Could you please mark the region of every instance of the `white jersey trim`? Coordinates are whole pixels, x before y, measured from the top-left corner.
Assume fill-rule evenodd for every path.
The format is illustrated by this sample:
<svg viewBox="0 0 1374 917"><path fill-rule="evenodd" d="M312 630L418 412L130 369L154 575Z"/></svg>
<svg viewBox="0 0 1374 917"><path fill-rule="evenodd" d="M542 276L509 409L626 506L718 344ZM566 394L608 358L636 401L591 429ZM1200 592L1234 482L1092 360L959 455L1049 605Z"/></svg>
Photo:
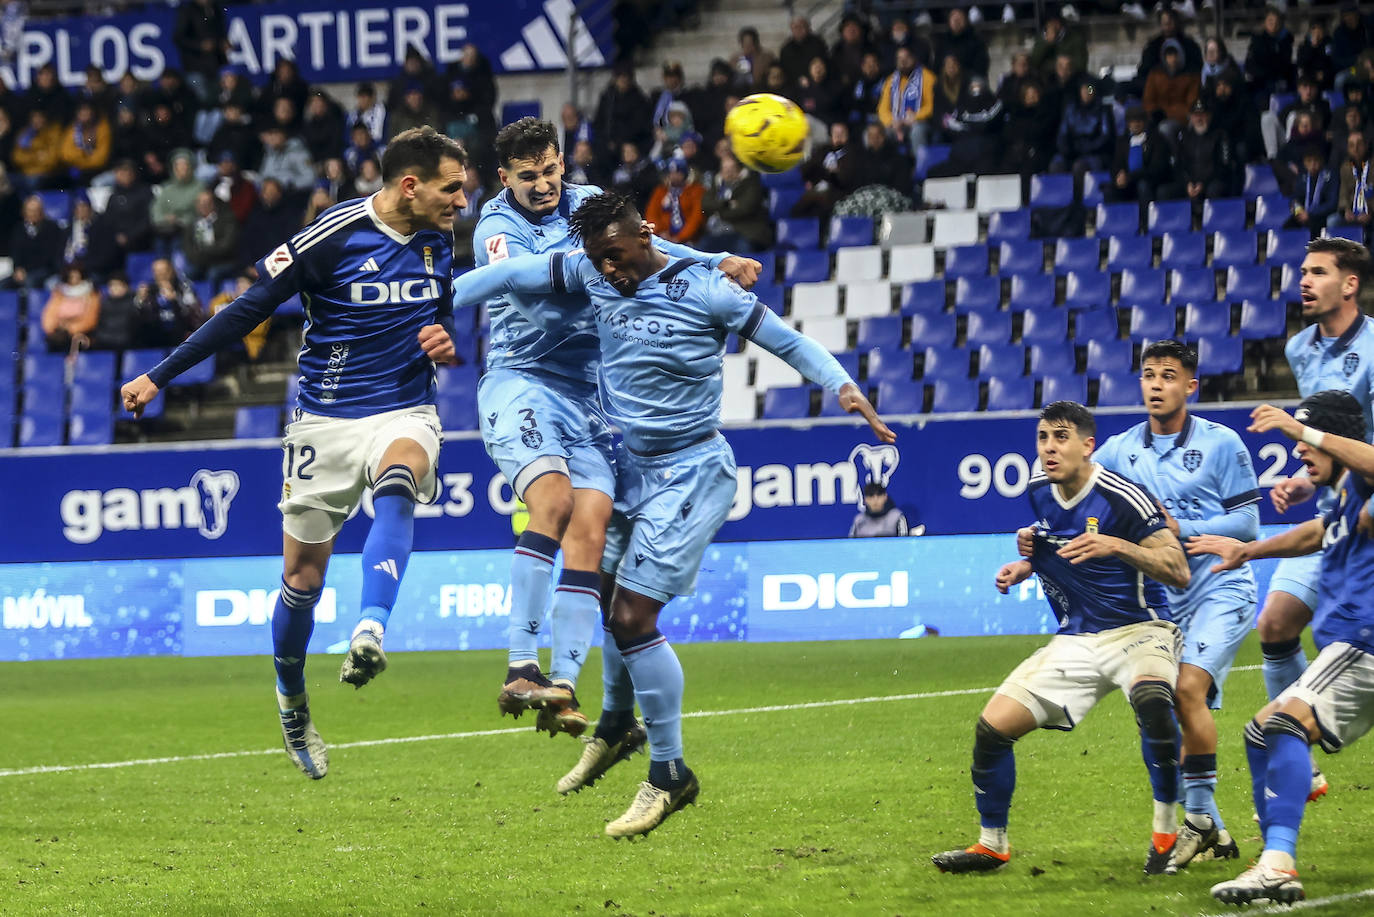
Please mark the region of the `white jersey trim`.
<svg viewBox="0 0 1374 917"><path fill-rule="evenodd" d="M1068 510L1072 509L1085 499L1092 490L1104 471L1102 466L1093 463L1093 469L1088 479L1073 498L1066 501L1061 495L1061 488L1059 484L1052 482L1050 486L1051 493L1057 504L1063 509Z"/></svg>
<svg viewBox="0 0 1374 917"><path fill-rule="evenodd" d="M359 203L345 207L329 215L297 233L291 240L298 253L303 252L344 226L364 215L363 203Z"/></svg>
<svg viewBox="0 0 1374 917"><path fill-rule="evenodd" d="M374 200L377 192L366 198L364 202L365 212L375 225L377 229L389 238L401 245L407 244L415 237L415 233L408 235L402 235L383 221L375 211Z"/></svg>
<svg viewBox="0 0 1374 917"><path fill-rule="evenodd" d="M1150 504L1148 497L1140 487L1112 472L1104 470L1104 474L1100 477L1100 482L1104 489L1109 490L1122 496L1139 513L1142 520L1147 520L1158 513L1158 509Z"/></svg>

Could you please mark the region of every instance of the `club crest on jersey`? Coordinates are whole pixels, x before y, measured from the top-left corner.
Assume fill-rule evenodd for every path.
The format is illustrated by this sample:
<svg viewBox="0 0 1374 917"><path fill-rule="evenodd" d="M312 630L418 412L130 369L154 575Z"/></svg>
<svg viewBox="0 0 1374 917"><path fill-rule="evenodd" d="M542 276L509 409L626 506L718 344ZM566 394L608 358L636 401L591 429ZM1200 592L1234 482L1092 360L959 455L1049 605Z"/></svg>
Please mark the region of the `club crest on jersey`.
<svg viewBox="0 0 1374 917"><path fill-rule="evenodd" d="M1099 530L1099 517L1091 516L1086 519L1085 532L1087 534L1097 534Z"/></svg>
<svg viewBox="0 0 1374 917"><path fill-rule="evenodd" d="M425 269L427 273L433 273L433 250L431 246L423 246L422 250Z"/></svg>
<svg viewBox="0 0 1374 917"><path fill-rule="evenodd" d="M667 296L674 302L680 302L685 295L689 287L688 281L681 278L674 278L667 283L665 291Z"/></svg>
<svg viewBox="0 0 1374 917"><path fill-rule="evenodd" d="M1348 377L1352 376L1358 368L1360 360L1359 354L1352 352L1345 355L1342 366L1344 374Z"/></svg>
<svg viewBox="0 0 1374 917"><path fill-rule="evenodd" d="M522 442L527 448L534 449L539 448L543 442L543 434L537 429L531 429L526 431L522 435Z"/></svg>
<svg viewBox="0 0 1374 917"><path fill-rule="evenodd" d="M1201 465L1203 460L1203 455L1198 449L1189 449L1184 454L1182 458L1182 463L1185 469L1191 472L1196 472Z"/></svg>
<svg viewBox="0 0 1374 917"><path fill-rule="evenodd" d="M275 278L293 263L294 259L287 245L283 243L276 248L264 259L266 268L270 277Z"/></svg>

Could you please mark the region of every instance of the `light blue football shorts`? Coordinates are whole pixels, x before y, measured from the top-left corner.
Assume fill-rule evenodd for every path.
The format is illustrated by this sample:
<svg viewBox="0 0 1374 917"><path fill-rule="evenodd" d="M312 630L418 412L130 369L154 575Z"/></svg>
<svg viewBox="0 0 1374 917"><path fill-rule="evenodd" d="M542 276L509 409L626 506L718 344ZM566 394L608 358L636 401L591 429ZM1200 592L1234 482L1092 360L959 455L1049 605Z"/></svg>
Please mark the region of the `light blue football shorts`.
<svg viewBox="0 0 1374 917"><path fill-rule="evenodd" d="M1213 685L1207 699L1210 709L1221 709L1224 684L1240 646L1253 628L1255 619L1255 603L1223 592L1215 596L1205 598L1186 611L1174 613L1174 619L1184 634L1183 652L1179 662L1204 669L1212 677Z"/></svg>
<svg viewBox="0 0 1374 917"><path fill-rule="evenodd" d="M636 454L621 444L616 452L617 488L613 518L608 531L601 569L615 575L618 583L635 592L665 603L675 597L693 592L703 556L730 511L736 490L736 464L731 447L718 433L707 440L664 455L647 456Z"/></svg>
<svg viewBox="0 0 1374 917"><path fill-rule="evenodd" d="M1317 607L1322 555L1320 552L1314 554L1281 559L1276 567L1269 584L1269 592L1281 591L1294 596L1314 612Z"/></svg>
<svg viewBox="0 0 1374 917"><path fill-rule="evenodd" d="M614 498L615 480L611 431L599 404L595 387L509 369L496 369L483 374L478 386L478 406L483 442L490 457L506 477L516 495L522 498L531 481L553 471L567 475L576 489L594 489Z"/></svg>

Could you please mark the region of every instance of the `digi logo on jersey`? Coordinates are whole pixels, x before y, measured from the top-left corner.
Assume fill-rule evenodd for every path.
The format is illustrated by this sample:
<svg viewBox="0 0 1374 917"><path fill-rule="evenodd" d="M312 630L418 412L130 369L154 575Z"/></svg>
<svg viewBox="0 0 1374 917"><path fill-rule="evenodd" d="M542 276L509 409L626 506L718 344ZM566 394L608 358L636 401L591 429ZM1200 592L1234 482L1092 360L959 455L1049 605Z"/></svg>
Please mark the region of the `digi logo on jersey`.
<svg viewBox="0 0 1374 917"><path fill-rule="evenodd" d="M139 490L120 488L105 490L70 490L62 496L60 508L64 537L72 544L90 544L109 532L168 529L196 528L203 538L217 540L227 532L231 503L241 487L238 472L201 469L193 474L188 485L177 488L164 487Z"/></svg>
<svg viewBox="0 0 1374 917"><path fill-rule="evenodd" d="M404 303L427 302L438 298L440 294L438 281L433 278L402 281L396 280L388 282L355 282L350 285L350 301L355 304L364 305L375 305L385 303Z"/></svg>

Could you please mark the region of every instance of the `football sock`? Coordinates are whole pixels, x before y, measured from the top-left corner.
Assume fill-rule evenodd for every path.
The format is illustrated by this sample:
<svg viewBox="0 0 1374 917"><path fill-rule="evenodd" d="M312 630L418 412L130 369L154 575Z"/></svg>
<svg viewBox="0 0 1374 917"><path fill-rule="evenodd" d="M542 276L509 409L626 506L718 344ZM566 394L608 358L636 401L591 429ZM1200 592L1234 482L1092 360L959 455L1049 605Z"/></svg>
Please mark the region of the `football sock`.
<svg viewBox="0 0 1374 917"><path fill-rule="evenodd" d="M600 575L595 571L565 570L561 573L553 598L551 614L552 620L552 661L551 680L556 683L565 683L570 687L575 686L591 644L600 609Z"/></svg>
<svg viewBox="0 0 1374 917"><path fill-rule="evenodd" d="M397 464L385 468L375 481L373 492L374 520L362 550L362 619L376 621L384 630L391 614L413 545L414 515L417 487L409 467Z"/></svg>
<svg viewBox="0 0 1374 917"><path fill-rule="evenodd" d="M1263 833L1266 822L1266 810L1265 787L1268 765L1268 750L1263 729L1255 719L1251 719L1244 728L1243 735L1252 785L1252 802Z"/></svg>
<svg viewBox="0 0 1374 917"><path fill-rule="evenodd" d="M314 627L314 609L322 593L322 588L307 592L294 589L283 581L274 608L272 623L273 650L278 692L289 697L306 694L304 671L308 643Z"/></svg>
<svg viewBox="0 0 1374 917"><path fill-rule="evenodd" d="M1185 803L1185 810L1190 813L1209 815L1219 830L1225 827L1215 801L1215 791L1217 780L1216 754L1189 754L1184 761L1182 767Z"/></svg>
<svg viewBox="0 0 1374 917"><path fill-rule="evenodd" d="M666 763L682 758L681 711L684 683L682 668L672 647L661 633L656 630L649 634L619 643L619 649L634 686L634 695L643 713L650 747L650 761Z"/></svg>
<svg viewBox="0 0 1374 917"><path fill-rule="evenodd" d="M650 761L649 778L650 783L661 789L675 789L685 784L689 773L682 756L668 761Z"/></svg>
<svg viewBox="0 0 1374 917"><path fill-rule="evenodd" d="M545 615L554 561L560 544L553 538L528 530L519 536L513 555L511 570L511 607L509 633L509 662L511 666L537 664L539 634Z"/></svg>
<svg viewBox="0 0 1374 917"><path fill-rule="evenodd" d="M975 789L975 799L982 829L1002 830L1003 847L994 847L989 843L984 845L1001 852L1006 852L1005 830L1008 823L1010 806L1016 779L1015 761L1013 747L1015 740L999 732L980 717L976 727L971 774Z"/></svg>
<svg viewBox="0 0 1374 917"><path fill-rule="evenodd" d="M1286 713L1274 713L1262 727L1269 755L1265 778L1266 810L1263 830L1266 850L1273 849L1295 857L1297 839L1310 787L1310 754L1306 728L1298 721Z"/></svg>
<svg viewBox="0 0 1374 917"><path fill-rule="evenodd" d="M1008 835L1006 827L992 828L984 826L980 830L978 843L982 846L999 854L1008 854L1010 849Z"/></svg>
<svg viewBox="0 0 1374 917"><path fill-rule="evenodd" d="M1142 755L1147 767L1155 800L1174 806L1179 798L1178 762L1181 744L1181 738L1176 716L1173 691L1167 683L1153 680L1143 680L1130 688L1129 699L1135 712L1141 738Z"/></svg>
<svg viewBox="0 0 1374 917"><path fill-rule="evenodd" d="M612 744L620 739L623 734L634 724L635 720L632 708L615 710L603 708L594 732L594 736Z"/></svg>
<svg viewBox="0 0 1374 917"><path fill-rule="evenodd" d="M1300 636L1286 641L1261 643L1262 657L1262 672L1268 698L1272 701L1287 687L1299 678L1306 668L1307 659L1301 645Z"/></svg>
<svg viewBox="0 0 1374 917"><path fill-rule="evenodd" d="M628 726L633 718L635 699L634 687L629 672L611 631L607 611L602 609L603 630L602 649L603 686L602 713L598 726L597 735L609 741L617 729ZM617 714L608 723L607 716L612 713ZM602 733L602 723L610 731Z"/></svg>

